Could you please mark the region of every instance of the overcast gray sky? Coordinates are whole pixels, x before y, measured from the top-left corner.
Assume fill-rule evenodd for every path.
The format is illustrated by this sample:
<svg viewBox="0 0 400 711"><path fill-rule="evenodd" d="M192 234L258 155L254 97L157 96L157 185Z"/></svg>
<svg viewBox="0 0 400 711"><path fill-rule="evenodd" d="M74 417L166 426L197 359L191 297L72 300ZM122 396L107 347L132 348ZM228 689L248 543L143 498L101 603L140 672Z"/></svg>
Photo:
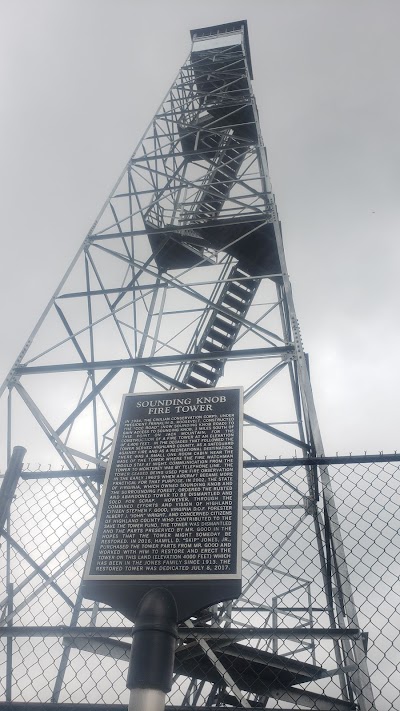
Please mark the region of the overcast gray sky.
<svg viewBox="0 0 400 711"><path fill-rule="evenodd" d="M0 286L1 326L0 380L5 376L105 200L118 175L190 50L190 29L237 19L248 19L256 94L273 184L283 228L287 258L305 347L310 355L313 386L327 453L392 451L400 447L398 430L399 368L398 286L400 209L399 204L400 170L399 118L400 6L397 0L204 0L197 2L178 0L4 0L0 1L0 140L1 144L0 191L2 205Z"/></svg>

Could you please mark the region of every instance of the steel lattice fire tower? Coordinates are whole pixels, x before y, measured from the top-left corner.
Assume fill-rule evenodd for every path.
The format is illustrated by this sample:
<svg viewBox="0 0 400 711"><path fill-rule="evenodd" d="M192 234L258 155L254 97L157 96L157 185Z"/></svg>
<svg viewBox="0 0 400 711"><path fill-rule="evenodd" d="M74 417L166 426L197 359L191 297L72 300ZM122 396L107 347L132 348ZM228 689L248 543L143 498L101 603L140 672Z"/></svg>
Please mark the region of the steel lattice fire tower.
<svg viewBox="0 0 400 711"><path fill-rule="evenodd" d="M23 473L21 485L30 486L29 497L58 497L46 520L30 504L18 522L11 506L6 529L5 584L2 593L2 626L34 629L5 645L4 707L11 708L15 699L28 705L39 700L86 709L90 703L117 703L123 693L123 679L113 680L114 697L101 677L94 685L77 687L74 674L84 665L94 680L98 669L125 668L128 656L127 621L109 608L83 601L78 588L122 393L234 385L245 386L243 592L240 599L214 607L185 624L177 654L171 706L351 709L369 711L375 709L367 668L364 638L359 628L332 489L326 465L317 466L323 450L283 249L282 237L251 83L252 71L247 24L242 21L192 31L192 50L1 389L8 456L16 443L28 447L28 459L52 463L52 472ZM50 696L40 695L33 682L15 695L12 690L31 675L33 643L42 628L59 626L64 630L42 646L40 668L48 670ZM31 531L32 546L17 538L22 525ZM59 514L61 500L69 523Z"/></svg>

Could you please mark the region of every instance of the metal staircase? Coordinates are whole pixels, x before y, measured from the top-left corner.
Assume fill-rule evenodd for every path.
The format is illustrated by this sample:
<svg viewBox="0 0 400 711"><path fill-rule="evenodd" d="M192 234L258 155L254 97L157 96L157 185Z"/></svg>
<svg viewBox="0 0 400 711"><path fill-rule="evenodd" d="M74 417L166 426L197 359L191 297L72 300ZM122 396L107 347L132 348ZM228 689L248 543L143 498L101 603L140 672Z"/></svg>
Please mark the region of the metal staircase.
<svg viewBox="0 0 400 711"><path fill-rule="evenodd" d="M204 330L196 347L196 353L221 351L221 354L232 349L244 320L256 293L259 284L259 280L252 278L237 264L231 270ZM220 361L201 361L190 364L183 379L184 383L196 388L209 387L215 386L223 371L224 361L222 357Z"/></svg>

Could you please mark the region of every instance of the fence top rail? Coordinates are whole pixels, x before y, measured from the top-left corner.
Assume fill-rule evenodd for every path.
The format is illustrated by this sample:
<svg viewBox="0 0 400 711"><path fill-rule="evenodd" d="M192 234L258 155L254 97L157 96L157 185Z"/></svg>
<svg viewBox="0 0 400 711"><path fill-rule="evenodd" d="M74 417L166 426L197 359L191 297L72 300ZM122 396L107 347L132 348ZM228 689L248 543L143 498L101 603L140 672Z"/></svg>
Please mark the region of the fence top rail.
<svg viewBox="0 0 400 711"><path fill-rule="evenodd" d="M381 452L378 454L374 454L333 456L307 457L251 459L247 459L243 461L244 469L278 467L289 467L294 468L302 466L354 464L383 463L400 462L400 453L385 453ZM105 465L104 468L70 469L54 470L50 469L45 471L41 469L37 471L31 470L22 471L21 478L25 480L36 479L67 478L88 477L100 483L103 481L105 472Z"/></svg>
<svg viewBox="0 0 400 711"><path fill-rule="evenodd" d="M302 627L286 628L257 628L253 627L243 628L197 627L191 627L179 626L178 631L180 639L194 638L211 640L216 639L238 640L243 639L266 639L273 638L301 640L310 638L319 639L364 639L366 635L357 628L306 628ZM0 627L0 637L64 637L70 639L82 637L89 638L130 637L132 633L132 627L78 627L56 626L36 627L30 626Z"/></svg>
<svg viewBox="0 0 400 711"><path fill-rule="evenodd" d="M381 462L400 462L400 453L386 454L382 452L378 454L364 455L352 455L352 454L340 456L339 455L333 456L281 458L254 460L244 460L243 463L244 468L249 468L278 466L293 467L307 465L324 465L347 464L357 464Z"/></svg>

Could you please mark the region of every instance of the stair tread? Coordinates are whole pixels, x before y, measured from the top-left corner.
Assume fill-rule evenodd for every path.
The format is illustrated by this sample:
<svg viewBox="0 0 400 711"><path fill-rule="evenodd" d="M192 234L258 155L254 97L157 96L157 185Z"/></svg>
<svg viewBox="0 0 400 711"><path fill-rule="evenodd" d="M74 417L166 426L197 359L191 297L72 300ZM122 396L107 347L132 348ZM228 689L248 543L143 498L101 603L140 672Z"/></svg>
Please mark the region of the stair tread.
<svg viewBox="0 0 400 711"><path fill-rule="evenodd" d="M225 349L216 345L216 344L211 342L211 341L206 340L203 345L203 348L208 351L210 352L219 351L224 351Z"/></svg>
<svg viewBox="0 0 400 711"><path fill-rule="evenodd" d="M228 333L234 334L238 329L240 325L240 322L236 321L235 320L232 324L227 321L222 320L219 316L214 319L214 326Z"/></svg>
<svg viewBox="0 0 400 711"><path fill-rule="evenodd" d="M198 363L195 363L192 368L192 372L201 375L206 378L211 379L219 375L218 371L214 370L210 370Z"/></svg>
<svg viewBox="0 0 400 711"><path fill-rule="evenodd" d="M214 328L211 328L208 332L208 337L214 340L216 340L226 346L228 346L233 343L234 340L230 334L225 334L221 333Z"/></svg>
<svg viewBox="0 0 400 711"><path fill-rule="evenodd" d="M212 383L199 380L199 379L192 376L189 376L188 380L187 381L188 384L193 385L199 388L207 387L211 387Z"/></svg>
<svg viewBox="0 0 400 711"><path fill-rule="evenodd" d="M228 294L225 294L223 298L223 304L227 304L242 313L247 309L248 304Z"/></svg>

